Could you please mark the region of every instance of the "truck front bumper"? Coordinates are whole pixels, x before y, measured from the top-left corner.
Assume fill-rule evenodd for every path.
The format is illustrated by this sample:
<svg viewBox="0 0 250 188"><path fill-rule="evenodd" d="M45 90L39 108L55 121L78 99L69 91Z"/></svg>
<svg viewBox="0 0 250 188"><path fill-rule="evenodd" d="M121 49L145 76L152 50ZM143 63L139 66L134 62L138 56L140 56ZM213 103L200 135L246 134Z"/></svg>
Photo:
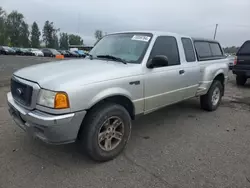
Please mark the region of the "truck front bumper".
<svg viewBox="0 0 250 188"><path fill-rule="evenodd" d="M9 107L9 111L13 119L17 125L29 134L47 143L56 144L62 144L74 142L77 138L78 132L82 123L83 118L85 117L86 111L83 111L72 113L60 115L53 115L42 112L38 110L33 110L31 111L24 108L16 102L13 98L10 92L7 95L7 99Z"/></svg>

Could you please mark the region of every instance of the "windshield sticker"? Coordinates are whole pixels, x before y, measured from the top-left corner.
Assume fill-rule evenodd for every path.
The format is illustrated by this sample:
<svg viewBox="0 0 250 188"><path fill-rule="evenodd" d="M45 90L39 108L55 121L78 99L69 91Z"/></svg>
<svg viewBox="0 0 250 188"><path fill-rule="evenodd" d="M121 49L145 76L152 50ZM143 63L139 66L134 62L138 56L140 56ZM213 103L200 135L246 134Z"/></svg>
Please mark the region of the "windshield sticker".
<svg viewBox="0 0 250 188"><path fill-rule="evenodd" d="M134 35L131 40L135 40L147 42L149 41L151 37L147 36L144 36Z"/></svg>

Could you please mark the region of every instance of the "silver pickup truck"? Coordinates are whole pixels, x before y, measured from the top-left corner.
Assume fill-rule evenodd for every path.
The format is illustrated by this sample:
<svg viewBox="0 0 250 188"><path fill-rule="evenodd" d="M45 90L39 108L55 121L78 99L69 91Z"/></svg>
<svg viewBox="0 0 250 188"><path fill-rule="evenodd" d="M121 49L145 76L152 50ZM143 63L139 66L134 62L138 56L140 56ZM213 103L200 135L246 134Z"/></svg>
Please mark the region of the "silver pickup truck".
<svg viewBox="0 0 250 188"><path fill-rule="evenodd" d="M140 115L144 115L164 107L193 97L200 96L201 108L210 111L216 110L220 103L228 76L228 62L219 43L212 40L197 39L172 33L162 32L123 32L110 34L101 39L93 48L85 59L55 62L36 65L19 70L13 74L11 81L11 91L7 95L10 113L17 124L29 134L45 142L55 144L61 144L79 141L81 149L93 159L99 161L105 161L113 159L125 148L131 133L131 121Z"/></svg>

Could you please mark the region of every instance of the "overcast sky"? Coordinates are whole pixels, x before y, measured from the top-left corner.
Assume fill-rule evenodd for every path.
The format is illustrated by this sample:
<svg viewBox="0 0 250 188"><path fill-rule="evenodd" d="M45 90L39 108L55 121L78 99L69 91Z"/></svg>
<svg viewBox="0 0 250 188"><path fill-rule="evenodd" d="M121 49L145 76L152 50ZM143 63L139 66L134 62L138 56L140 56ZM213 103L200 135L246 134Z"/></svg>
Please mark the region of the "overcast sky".
<svg viewBox="0 0 250 188"><path fill-rule="evenodd" d="M54 22L56 27L62 31L81 35L84 40L85 44L90 45L94 43L94 30L100 29L108 33L127 30L156 30L174 32L182 34L189 35L196 37L212 38L214 33L215 24L219 23L217 38L223 46L241 45L245 40L250 39L250 0L160 0L84 0L1 0L1 5L8 13L13 10L17 10L24 14L26 21L31 25L33 21L37 21L41 30L45 21L49 20Z"/></svg>

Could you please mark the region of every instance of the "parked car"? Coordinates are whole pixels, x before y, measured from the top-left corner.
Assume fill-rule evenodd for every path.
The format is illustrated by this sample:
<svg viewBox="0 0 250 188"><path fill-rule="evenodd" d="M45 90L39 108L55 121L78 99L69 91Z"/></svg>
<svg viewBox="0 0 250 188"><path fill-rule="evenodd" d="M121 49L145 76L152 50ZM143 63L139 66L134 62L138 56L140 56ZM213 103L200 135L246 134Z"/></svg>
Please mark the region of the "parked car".
<svg viewBox="0 0 250 188"><path fill-rule="evenodd" d="M34 56L39 56L43 57L44 55L42 51L38 49L34 48L31 48L30 50L31 54L32 52Z"/></svg>
<svg viewBox="0 0 250 188"><path fill-rule="evenodd" d="M22 50L24 55L27 56L35 56L35 54L28 48L23 48L20 50Z"/></svg>
<svg viewBox="0 0 250 188"><path fill-rule="evenodd" d="M23 55L23 50L22 52L21 48L15 47L13 47L14 51L15 49L16 55Z"/></svg>
<svg viewBox="0 0 250 188"><path fill-rule="evenodd" d="M0 46L0 54L9 55L15 55L16 54L15 50L7 46Z"/></svg>
<svg viewBox="0 0 250 188"><path fill-rule="evenodd" d="M42 51L45 57L55 57L56 55L60 55L60 54L57 50L53 49L45 48L47 49L42 49Z"/></svg>
<svg viewBox="0 0 250 188"><path fill-rule="evenodd" d="M248 78L250 78L250 40L248 40L242 45L236 54L235 62L233 68L232 67L233 74L237 75L236 76L236 81L237 85L244 86Z"/></svg>
<svg viewBox="0 0 250 188"><path fill-rule="evenodd" d="M15 47L14 49L15 49L17 55L30 56L34 56L34 55L30 50L30 49L23 48L19 48Z"/></svg>
<svg viewBox="0 0 250 188"><path fill-rule="evenodd" d="M78 141L82 149L93 159L99 161L105 161L113 159L123 151L130 137L132 120L141 115L145 115L166 106L194 97L200 96L201 108L208 111L215 111L220 104L228 77L228 59L224 57L223 51L218 41L192 38L187 36L163 32L124 32L107 35L100 40L91 51L88 58L78 60L74 59L65 61L61 64L55 63L47 63L25 68L14 73L11 82L11 91L7 95L10 113L17 124L23 129L45 142L56 144L63 144Z"/></svg>
<svg viewBox="0 0 250 188"><path fill-rule="evenodd" d="M83 50L82 50L73 51L76 53L81 57L85 58L86 56L86 55Z"/></svg>
<svg viewBox="0 0 250 188"><path fill-rule="evenodd" d="M62 55L63 55L63 50L56 50Z"/></svg>
<svg viewBox="0 0 250 188"><path fill-rule="evenodd" d="M70 54L70 57L80 57L80 55L73 51L71 51L67 50L66 52Z"/></svg>
<svg viewBox="0 0 250 188"><path fill-rule="evenodd" d="M70 55L67 51L63 50L58 50L60 54L61 53L63 55L65 56L63 57L70 57Z"/></svg>

